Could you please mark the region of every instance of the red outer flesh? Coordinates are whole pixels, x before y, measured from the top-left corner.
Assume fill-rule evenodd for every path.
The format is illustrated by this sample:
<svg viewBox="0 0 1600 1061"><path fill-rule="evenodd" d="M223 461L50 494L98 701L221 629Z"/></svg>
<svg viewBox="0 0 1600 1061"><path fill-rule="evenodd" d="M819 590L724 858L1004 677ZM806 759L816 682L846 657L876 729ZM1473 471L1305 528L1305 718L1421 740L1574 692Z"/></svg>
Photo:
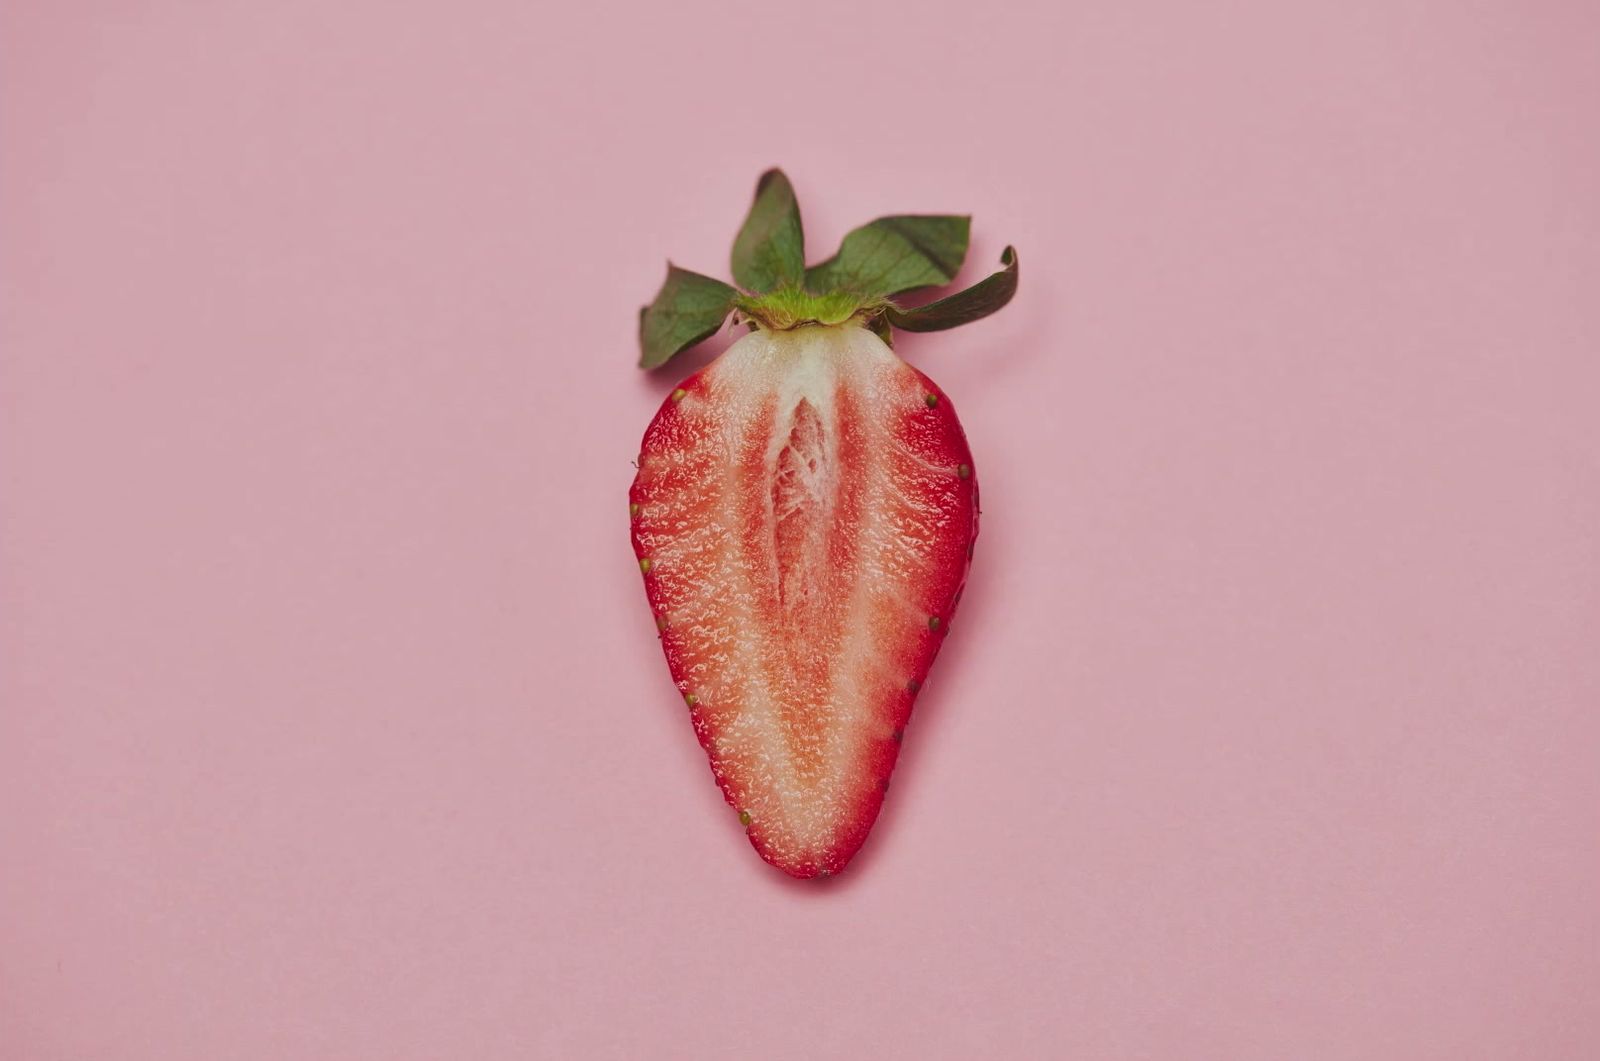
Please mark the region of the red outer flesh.
<svg viewBox="0 0 1600 1061"><path fill-rule="evenodd" d="M950 627L968 570L978 527L977 479L962 429L947 395L862 328L846 326L748 335L665 400L644 436L631 498L632 538L669 666L727 802L741 812L751 842L765 860L797 878L839 873L859 848L878 815L918 691Z"/></svg>

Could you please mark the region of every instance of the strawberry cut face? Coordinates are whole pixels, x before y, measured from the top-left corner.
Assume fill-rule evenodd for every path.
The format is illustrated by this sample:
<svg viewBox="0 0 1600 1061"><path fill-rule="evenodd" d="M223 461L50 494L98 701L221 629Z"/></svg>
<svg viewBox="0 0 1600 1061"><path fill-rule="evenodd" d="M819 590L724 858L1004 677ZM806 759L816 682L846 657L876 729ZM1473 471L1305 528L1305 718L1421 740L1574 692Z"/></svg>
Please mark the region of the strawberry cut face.
<svg viewBox="0 0 1600 1061"><path fill-rule="evenodd" d="M859 849L879 811L916 697L954 617L977 531L977 483L963 431L946 396L864 327L847 324L753 331L672 393L646 431L630 496L633 541L669 667L718 782L762 858L795 877L837 874Z"/></svg>

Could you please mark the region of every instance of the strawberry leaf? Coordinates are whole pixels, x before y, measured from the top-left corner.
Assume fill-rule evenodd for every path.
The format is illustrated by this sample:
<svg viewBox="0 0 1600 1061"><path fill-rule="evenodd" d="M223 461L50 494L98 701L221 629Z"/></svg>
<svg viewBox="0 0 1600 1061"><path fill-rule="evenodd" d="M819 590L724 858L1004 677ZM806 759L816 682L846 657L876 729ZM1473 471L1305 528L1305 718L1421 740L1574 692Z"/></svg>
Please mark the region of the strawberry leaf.
<svg viewBox="0 0 1600 1061"><path fill-rule="evenodd" d="M805 286L814 293L843 289L868 299L950 283L959 271L968 247L970 218L966 216L928 215L900 215L881 218L847 233L836 255L806 271Z"/></svg>
<svg viewBox="0 0 1600 1061"><path fill-rule="evenodd" d="M753 293L764 293L783 285L799 286L805 275L803 235L800 213L793 189L785 174L779 169L770 169L760 177L751 209L733 245L732 258L732 275L740 286Z"/></svg>
<svg viewBox="0 0 1600 1061"><path fill-rule="evenodd" d="M641 369L654 369L664 364L677 354L715 334L734 307L737 291L725 283L669 264L667 277L653 302L640 310Z"/></svg>
<svg viewBox="0 0 1600 1061"><path fill-rule="evenodd" d="M980 319L993 313L1005 306L1015 294L1018 284L1019 268L1015 249L1008 246L1001 255L1002 269L976 284L950 296L914 309L901 309L891 305L885 312L886 320L895 327L914 332L927 332L948 329Z"/></svg>

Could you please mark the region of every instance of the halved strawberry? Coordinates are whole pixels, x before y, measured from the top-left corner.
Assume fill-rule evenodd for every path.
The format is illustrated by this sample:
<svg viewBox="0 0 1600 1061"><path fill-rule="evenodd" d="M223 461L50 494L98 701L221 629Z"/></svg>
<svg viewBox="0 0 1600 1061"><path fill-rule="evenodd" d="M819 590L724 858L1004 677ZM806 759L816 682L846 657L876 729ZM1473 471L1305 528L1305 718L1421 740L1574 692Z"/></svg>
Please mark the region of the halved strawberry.
<svg viewBox="0 0 1600 1061"><path fill-rule="evenodd" d="M861 232L868 232L868 255L923 280L931 267L953 274L965 249L965 218L888 218L851 234L838 256L805 274L800 258L798 213L786 180L775 170L764 177L735 254L735 274L756 296L675 269L641 322L646 361L705 336L695 316L738 310L756 329L671 393L646 432L630 497L633 541L669 666L719 784L764 859L796 877L826 876L841 870L860 847L880 808L912 707L953 618L973 552L978 524L977 482L965 437L948 397L886 345L884 324L950 326L1003 305L1016 285L1015 256L1008 251L1007 270L963 294L920 310L902 311L886 300L902 280L859 268ZM959 234L958 246L925 238L933 229ZM896 258L882 252L896 238L913 250Z"/></svg>

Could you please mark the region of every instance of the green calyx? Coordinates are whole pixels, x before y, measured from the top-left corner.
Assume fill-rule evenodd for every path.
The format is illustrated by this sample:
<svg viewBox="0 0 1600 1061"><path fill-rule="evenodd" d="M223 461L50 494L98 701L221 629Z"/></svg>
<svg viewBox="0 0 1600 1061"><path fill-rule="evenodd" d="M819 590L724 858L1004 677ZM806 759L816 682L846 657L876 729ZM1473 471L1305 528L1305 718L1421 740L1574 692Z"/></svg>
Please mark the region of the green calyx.
<svg viewBox="0 0 1600 1061"><path fill-rule="evenodd" d="M971 287L920 307L901 307L893 297L952 283L967 254L970 218L951 215L898 215L880 218L849 232L834 256L808 268L805 263L802 221L793 188L781 170L771 169L760 177L752 206L734 243L731 270L738 287L672 265L655 300L640 311L641 368L653 369L716 333L730 317L766 330L787 330L803 326L857 323L892 343L893 328L911 331L942 330L982 318L1003 307L1015 293L1018 275L1016 252L1008 246L1002 256L1002 269Z"/></svg>
<svg viewBox="0 0 1600 1061"><path fill-rule="evenodd" d="M760 295L736 295L733 306L743 317L768 330L787 330L809 324L836 325L855 320L865 321L868 317L883 312L888 305L887 299L868 299L842 289L817 294L798 286L783 286Z"/></svg>

